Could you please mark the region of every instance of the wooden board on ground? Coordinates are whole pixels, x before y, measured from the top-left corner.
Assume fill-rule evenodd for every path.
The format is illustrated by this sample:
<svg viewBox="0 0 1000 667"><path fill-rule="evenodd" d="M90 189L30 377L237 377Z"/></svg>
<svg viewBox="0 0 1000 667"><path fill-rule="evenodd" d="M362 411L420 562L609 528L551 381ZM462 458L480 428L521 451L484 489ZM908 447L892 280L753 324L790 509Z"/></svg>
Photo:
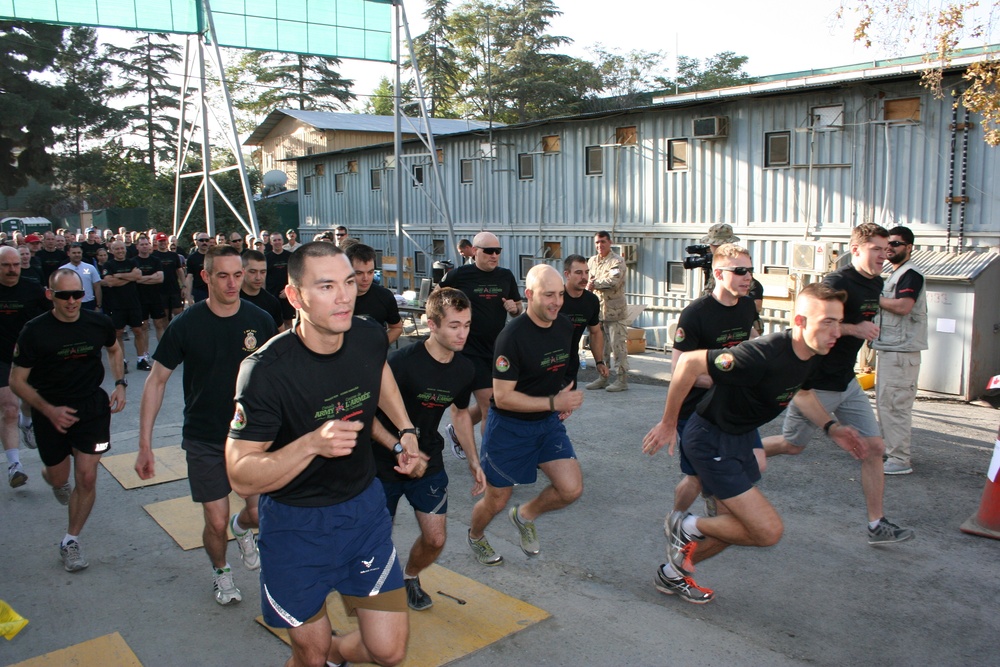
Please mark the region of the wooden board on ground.
<svg viewBox="0 0 1000 667"><path fill-rule="evenodd" d="M196 503L187 496L185 497L144 505L143 509L172 537L183 550L189 550L203 547L203 538L202 534L204 525L203 510L200 503ZM242 498L234 492L229 495L230 507L230 515L239 511L246 505Z"/></svg>
<svg viewBox="0 0 1000 667"><path fill-rule="evenodd" d="M10 667L63 667L70 665L77 667L142 667L142 664L119 633L115 632L78 644L42 655L16 664Z"/></svg>
<svg viewBox="0 0 1000 667"><path fill-rule="evenodd" d="M188 477L185 453L180 445L152 449L155 456L155 477L149 480L142 480L137 474L134 469L136 453L129 453L102 457L101 463L125 489L131 489L159 484L184 479Z"/></svg>
<svg viewBox="0 0 1000 667"><path fill-rule="evenodd" d="M411 667L432 667L446 664L478 650L549 617L547 612L438 565L434 565L420 574L421 586L435 600L432 608L419 612L410 611L410 636L407 657L401 665ZM333 593L327 598L327 612L332 626L340 635L357 629L357 619L346 615L339 594ZM289 644L287 630L269 628L258 615L257 622ZM441 594L441 591L467 602L462 604Z"/></svg>

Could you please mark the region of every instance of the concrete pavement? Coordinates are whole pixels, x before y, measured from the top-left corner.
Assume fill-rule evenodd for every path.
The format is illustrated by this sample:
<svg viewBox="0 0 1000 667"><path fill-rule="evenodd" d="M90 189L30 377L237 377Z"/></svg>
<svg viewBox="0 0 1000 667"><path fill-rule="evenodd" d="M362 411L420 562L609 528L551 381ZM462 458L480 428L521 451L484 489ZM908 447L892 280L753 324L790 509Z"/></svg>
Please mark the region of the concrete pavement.
<svg viewBox="0 0 1000 667"><path fill-rule="evenodd" d="M549 611L553 617L452 664L463 665L942 665L993 664L999 632L1000 542L960 533L957 526L978 508L1000 412L956 402L920 400L915 407L914 475L886 479L886 513L892 521L917 529L915 541L879 550L867 545L858 464L824 438L816 438L802 456L772 458L761 487L785 519L785 536L770 549L732 549L698 567L697 582L716 590L716 601L696 606L659 593L651 586L656 566L664 560L663 518L680 472L664 451L652 459L641 454L640 440L662 411L669 365L661 354L649 353L632 359L637 378L626 393L587 392L584 405L567 423L584 471L585 493L577 504L537 521L542 555L530 560L521 555L514 530L502 515L488 529L489 540L507 559L503 568L484 568L474 561L464 541L472 502L465 464L445 454L451 481L450 538L439 564ZM252 621L260 613L257 574L242 570L234 544L229 556L245 601L223 609L212 600L210 567L202 551L183 552L141 508L144 504L188 495L186 480L126 491L102 468L99 476L97 505L81 539L92 566L76 575L63 571L55 546L65 531L66 513L42 481L37 453L22 449L22 460L31 479L23 489L0 489L3 571L0 596L32 622L12 641L0 641L0 664L11 664L118 630L146 666L281 665L290 653L287 647ZM135 452L142 373L131 372L126 411L113 419L113 453ZM159 418L155 447L178 443L182 404L180 373L173 374ZM396 527L396 547L405 554L417 531L411 510L401 507ZM515 489L514 501L528 499L538 486ZM763 428L764 436L777 432L780 421ZM584 382L595 375L592 367L580 374Z"/></svg>

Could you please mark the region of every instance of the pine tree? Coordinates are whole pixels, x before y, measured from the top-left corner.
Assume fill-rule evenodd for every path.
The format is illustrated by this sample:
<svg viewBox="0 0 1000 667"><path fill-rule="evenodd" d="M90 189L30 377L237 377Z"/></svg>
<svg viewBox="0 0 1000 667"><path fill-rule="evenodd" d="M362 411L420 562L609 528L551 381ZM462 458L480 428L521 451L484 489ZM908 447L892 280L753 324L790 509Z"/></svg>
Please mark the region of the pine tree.
<svg viewBox="0 0 1000 667"><path fill-rule="evenodd" d="M431 117L456 118L456 99L464 76L459 67L458 55L451 38L452 29L448 19L448 11L449 0L428 0L428 7L423 16L428 22L428 29L414 40L414 50L418 66L422 79L423 90Z"/></svg>
<svg viewBox="0 0 1000 667"><path fill-rule="evenodd" d="M346 109L348 103L356 98L351 89L353 80L343 78L334 68L340 65L340 60L333 58L292 54L254 51L243 54L235 66L228 69L227 80L234 83L234 107L261 117L278 108L293 108L301 110L325 110L330 111Z"/></svg>

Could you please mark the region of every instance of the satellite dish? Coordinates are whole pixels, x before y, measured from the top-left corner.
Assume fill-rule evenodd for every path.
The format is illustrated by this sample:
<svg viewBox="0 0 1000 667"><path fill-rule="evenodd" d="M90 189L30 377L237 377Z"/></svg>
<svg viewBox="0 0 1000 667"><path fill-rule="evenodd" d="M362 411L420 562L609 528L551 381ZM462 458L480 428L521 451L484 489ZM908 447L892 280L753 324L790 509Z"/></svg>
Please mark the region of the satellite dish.
<svg viewBox="0 0 1000 667"><path fill-rule="evenodd" d="M280 170L271 170L264 174L262 179L264 187L283 187L287 182L287 177L286 173Z"/></svg>

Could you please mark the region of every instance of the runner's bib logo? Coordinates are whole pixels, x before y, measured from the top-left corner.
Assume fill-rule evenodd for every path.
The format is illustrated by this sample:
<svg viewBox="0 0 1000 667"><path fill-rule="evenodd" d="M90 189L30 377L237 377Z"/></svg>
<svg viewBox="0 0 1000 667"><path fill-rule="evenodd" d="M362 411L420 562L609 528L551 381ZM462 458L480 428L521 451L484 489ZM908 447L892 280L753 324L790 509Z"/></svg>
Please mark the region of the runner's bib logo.
<svg viewBox="0 0 1000 667"><path fill-rule="evenodd" d="M507 371L510 367L510 361L503 355L501 355L496 358L495 366L498 371L502 373Z"/></svg>
<svg viewBox="0 0 1000 667"><path fill-rule="evenodd" d="M722 353L715 358L714 365L721 371L728 372L735 366L735 360L733 355L729 353Z"/></svg>
<svg viewBox="0 0 1000 667"><path fill-rule="evenodd" d="M240 431L246 426L246 419L244 410L240 404L237 404L233 418L230 426L233 431Z"/></svg>

